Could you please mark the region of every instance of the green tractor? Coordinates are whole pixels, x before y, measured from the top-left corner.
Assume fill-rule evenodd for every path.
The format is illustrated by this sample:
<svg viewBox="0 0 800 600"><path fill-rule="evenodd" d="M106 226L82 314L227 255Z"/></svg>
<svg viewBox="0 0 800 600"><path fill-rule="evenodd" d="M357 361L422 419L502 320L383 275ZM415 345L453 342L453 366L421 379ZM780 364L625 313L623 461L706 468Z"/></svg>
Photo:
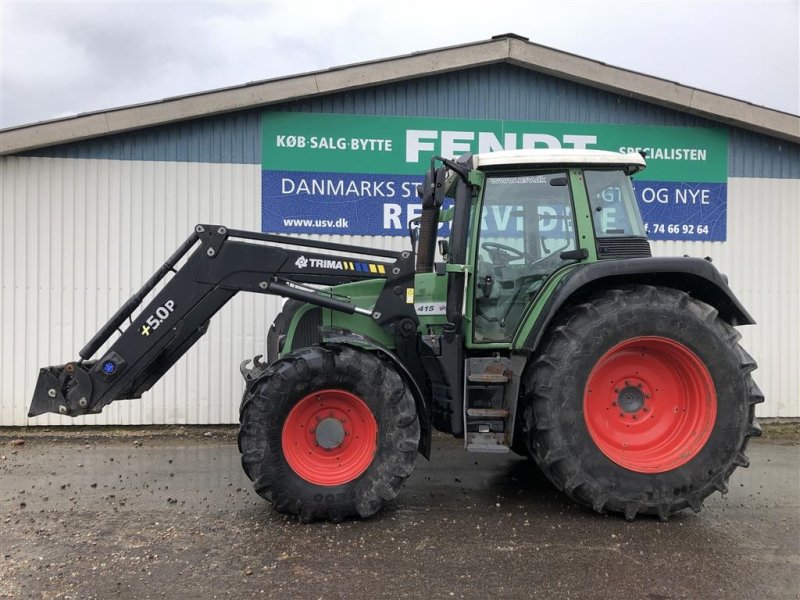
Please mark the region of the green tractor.
<svg viewBox="0 0 800 600"><path fill-rule="evenodd" d="M699 512L704 499L716 490L723 492L734 468L747 465L747 438L760 434L754 407L764 398L750 376L757 363L739 346L736 326L754 323L709 259L652 257L629 177L646 168L642 155L586 150L518 150L466 156L453 160L436 157L419 190L423 207L406 252L380 250L201 225L84 347L76 361L41 369L29 415L51 412L72 416L95 413L114 400L140 397L204 334L213 315L238 291L281 295L288 299L269 331L266 358L241 363L246 387L240 410L239 446L245 471L258 492L279 511L307 520L370 516L397 495L420 453L430 459L433 429L462 438L467 452L513 452L530 457L556 487L580 504L632 518L645 513L663 519L687 507ZM91 358L117 331L121 334L98 359ZM133 315L146 297L152 297L146 308Z"/></svg>

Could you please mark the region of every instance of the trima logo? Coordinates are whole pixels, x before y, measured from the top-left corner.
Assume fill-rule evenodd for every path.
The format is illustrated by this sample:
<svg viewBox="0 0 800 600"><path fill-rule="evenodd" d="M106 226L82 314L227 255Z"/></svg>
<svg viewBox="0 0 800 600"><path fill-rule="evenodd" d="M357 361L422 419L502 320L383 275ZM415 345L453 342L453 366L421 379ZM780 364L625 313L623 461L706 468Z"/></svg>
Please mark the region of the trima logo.
<svg viewBox="0 0 800 600"><path fill-rule="evenodd" d="M308 260L313 268L330 269L341 270L343 267L342 262L338 260L318 259L313 258Z"/></svg>
<svg viewBox="0 0 800 600"><path fill-rule="evenodd" d="M300 269L310 268L315 269L320 269L352 271L357 271L381 275L386 275L386 269L384 264L376 263L365 263L361 262L335 259L308 258L301 254L296 260L294 264Z"/></svg>
<svg viewBox="0 0 800 600"><path fill-rule="evenodd" d="M324 269L331 269L340 270L344 267L342 261L337 260L313 258L307 258L302 254L295 262L295 264L300 270L310 266L311 268Z"/></svg>

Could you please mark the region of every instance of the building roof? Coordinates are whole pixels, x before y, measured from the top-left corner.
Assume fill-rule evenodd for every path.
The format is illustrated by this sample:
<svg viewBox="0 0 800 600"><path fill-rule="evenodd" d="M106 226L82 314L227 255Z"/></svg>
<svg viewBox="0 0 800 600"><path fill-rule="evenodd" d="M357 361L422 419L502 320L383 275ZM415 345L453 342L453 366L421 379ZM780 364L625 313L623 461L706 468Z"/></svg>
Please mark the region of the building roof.
<svg viewBox="0 0 800 600"><path fill-rule="evenodd" d="M492 64L505 63L699 116L722 123L800 144L800 116L787 113L636 72L533 43L516 34L504 34L488 40L333 68L165 99L158 101L94 112L0 130L0 156L33 149L230 112L417 78Z"/></svg>

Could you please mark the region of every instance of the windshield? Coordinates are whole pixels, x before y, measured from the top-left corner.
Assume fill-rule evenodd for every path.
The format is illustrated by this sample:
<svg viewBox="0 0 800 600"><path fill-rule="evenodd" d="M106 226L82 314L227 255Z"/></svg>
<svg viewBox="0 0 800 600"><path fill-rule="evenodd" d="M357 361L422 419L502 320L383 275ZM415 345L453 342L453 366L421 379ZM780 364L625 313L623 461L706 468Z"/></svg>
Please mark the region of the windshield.
<svg viewBox="0 0 800 600"><path fill-rule="evenodd" d="M622 170L584 170L584 178L590 205L592 210L595 233L598 238L609 237L645 237L646 235L629 177Z"/></svg>

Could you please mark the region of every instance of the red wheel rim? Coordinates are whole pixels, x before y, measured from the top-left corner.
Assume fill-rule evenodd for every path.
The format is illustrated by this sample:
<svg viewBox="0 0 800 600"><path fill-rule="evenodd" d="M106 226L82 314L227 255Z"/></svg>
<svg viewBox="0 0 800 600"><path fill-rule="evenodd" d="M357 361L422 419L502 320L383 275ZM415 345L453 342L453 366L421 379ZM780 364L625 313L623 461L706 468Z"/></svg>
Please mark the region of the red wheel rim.
<svg viewBox="0 0 800 600"><path fill-rule="evenodd" d="M370 465L377 449L377 423L371 410L361 398L344 390L326 389L309 394L298 402L288 414L282 429L282 448L285 459L295 473L310 483L323 486L341 485L359 477Z"/></svg>
<svg viewBox="0 0 800 600"><path fill-rule="evenodd" d="M641 473L661 473L677 468L694 458L707 442L716 420L717 398L713 381L703 362L687 347L670 339L659 337L636 337L616 345L603 355L589 375L584 394L584 419L593 441L606 457L622 467Z"/></svg>

